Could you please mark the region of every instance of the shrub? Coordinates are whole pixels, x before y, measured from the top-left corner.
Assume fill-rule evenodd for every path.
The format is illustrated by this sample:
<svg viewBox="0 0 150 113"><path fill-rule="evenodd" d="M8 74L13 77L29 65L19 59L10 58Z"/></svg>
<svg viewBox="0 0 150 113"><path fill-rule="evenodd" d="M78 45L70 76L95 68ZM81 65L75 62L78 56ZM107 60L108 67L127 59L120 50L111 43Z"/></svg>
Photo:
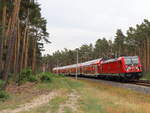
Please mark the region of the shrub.
<svg viewBox="0 0 150 113"><path fill-rule="evenodd" d="M29 78L29 76L33 75L32 74L32 70L29 68L25 68L27 69L24 69L21 71L19 75L20 75L19 78L20 76L20 80L25 80Z"/></svg>
<svg viewBox="0 0 150 113"><path fill-rule="evenodd" d="M144 74L143 78L146 79L150 80L150 71L148 72L142 74Z"/></svg>
<svg viewBox="0 0 150 113"><path fill-rule="evenodd" d="M32 74L32 70L29 68L25 68L27 69L24 69L20 72L18 80L19 84L21 84L27 82L27 81L32 82L37 82L38 81L37 77Z"/></svg>
<svg viewBox="0 0 150 113"><path fill-rule="evenodd" d="M37 82L38 80L38 78L37 77L32 75L32 77L31 75L28 79L29 82Z"/></svg>
<svg viewBox="0 0 150 113"><path fill-rule="evenodd" d="M27 69L23 69L20 74L23 76L28 78L28 77L32 75L32 70L29 68L25 68Z"/></svg>
<svg viewBox="0 0 150 113"><path fill-rule="evenodd" d="M0 90L0 101L4 101L9 98L9 94L6 92L2 90Z"/></svg>
<svg viewBox="0 0 150 113"><path fill-rule="evenodd" d="M51 82L51 76L50 75L46 73L42 73L42 75L41 73L39 77L41 81L42 82Z"/></svg>
<svg viewBox="0 0 150 113"><path fill-rule="evenodd" d="M2 80L0 80L0 88L1 90L4 85L6 83Z"/></svg>

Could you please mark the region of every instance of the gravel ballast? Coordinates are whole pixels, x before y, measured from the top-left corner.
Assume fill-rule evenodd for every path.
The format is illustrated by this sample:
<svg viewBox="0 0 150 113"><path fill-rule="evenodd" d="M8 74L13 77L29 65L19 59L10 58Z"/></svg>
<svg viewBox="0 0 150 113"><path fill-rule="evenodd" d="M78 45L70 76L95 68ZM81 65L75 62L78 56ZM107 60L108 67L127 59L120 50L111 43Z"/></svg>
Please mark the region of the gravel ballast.
<svg viewBox="0 0 150 113"><path fill-rule="evenodd" d="M121 88L125 88L139 92L145 94L150 94L150 87L137 85L133 84L125 83L121 83L113 81L109 81L97 79L89 78L79 78L77 79L82 79L91 80L97 82L102 83L113 86Z"/></svg>

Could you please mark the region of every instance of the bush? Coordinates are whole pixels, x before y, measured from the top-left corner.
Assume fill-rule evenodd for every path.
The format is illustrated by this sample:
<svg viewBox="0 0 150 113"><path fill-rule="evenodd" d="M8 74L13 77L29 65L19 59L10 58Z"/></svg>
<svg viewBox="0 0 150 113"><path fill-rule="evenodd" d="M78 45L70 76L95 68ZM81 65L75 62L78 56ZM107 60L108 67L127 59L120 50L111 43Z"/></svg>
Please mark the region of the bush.
<svg viewBox="0 0 150 113"><path fill-rule="evenodd" d="M51 82L51 75L47 73L42 73L42 75L41 73L39 77L41 82Z"/></svg>
<svg viewBox="0 0 150 113"><path fill-rule="evenodd" d="M19 84L21 84L27 82L27 81L32 82L37 82L38 81L37 77L32 74L32 70L29 68L25 68L27 69L24 69L20 72L18 80Z"/></svg>
<svg viewBox="0 0 150 113"><path fill-rule="evenodd" d="M27 69L23 69L20 73L19 76L20 74L19 78L20 76L20 80L24 80L30 78L28 77L32 75L32 70L29 68L25 68Z"/></svg>
<svg viewBox="0 0 150 113"><path fill-rule="evenodd" d="M145 79L146 79L150 80L150 72L147 72L142 74L146 75L142 77Z"/></svg>
<svg viewBox="0 0 150 113"><path fill-rule="evenodd" d="M9 94L6 92L2 90L0 90L0 101L4 101L9 98Z"/></svg>
<svg viewBox="0 0 150 113"><path fill-rule="evenodd" d="M29 68L26 69L23 69L20 73L18 77L20 77L18 79L18 83L21 84L22 84L28 81L31 82L39 82L37 81L44 82L51 82L54 76L55 78L60 77L64 76L63 75L59 75L47 72L44 72L36 75L36 76L32 74L32 70Z"/></svg>
<svg viewBox="0 0 150 113"><path fill-rule="evenodd" d="M31 75L28 79L29 82L37 82L38 80L38 78L37 77L32 75L32 77Z"/></svg>
<svg viewBox="0 0 150 113"><path fill-rule="evenodd" d="M1 90L4 85L6 83L2 80L0 80L0 88Z"/></svg>

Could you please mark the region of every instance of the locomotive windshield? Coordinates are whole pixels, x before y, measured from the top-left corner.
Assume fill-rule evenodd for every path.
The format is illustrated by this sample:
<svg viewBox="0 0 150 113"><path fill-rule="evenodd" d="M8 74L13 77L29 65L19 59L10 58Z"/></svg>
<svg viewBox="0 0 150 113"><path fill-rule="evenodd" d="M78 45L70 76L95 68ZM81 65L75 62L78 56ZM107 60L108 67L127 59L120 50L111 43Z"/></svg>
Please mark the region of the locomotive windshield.
<svg viewBox="0 0 150 113"><path fill-rule="evenodd" d="M137 56L133 57L125 57L125 64L128 65L137 65L139 63L138 58Z"/></svg>

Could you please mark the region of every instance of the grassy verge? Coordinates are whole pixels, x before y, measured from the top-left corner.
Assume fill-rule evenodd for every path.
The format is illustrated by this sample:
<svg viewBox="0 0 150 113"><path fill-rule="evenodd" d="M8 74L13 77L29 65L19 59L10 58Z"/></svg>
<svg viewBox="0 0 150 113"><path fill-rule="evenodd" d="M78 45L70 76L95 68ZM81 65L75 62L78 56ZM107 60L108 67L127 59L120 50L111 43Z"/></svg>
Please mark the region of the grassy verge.
<svg viewBox="0 0 150 113"><path fill-rule="evenodd" d="M119 88L113 87L108 85L96 83L88 81L82 81L86 83L87 86L88 87L83 90L82 91L84 95L84 92L90 92L85 97L89 96L88 99L82 100L85 101L90 100L90 97L96 99L94 103L98 102L96 103L97 106L99 105L99 107L97 107L94 105L92 108L92 106L88 107L87 111L90 111L86 113L149 113L150 111L149 106L150 108L150 95L146 95L135 92L130 90ZM87 105L85 104L81 106L84 106L86 109ZM93 108L93 110L91 112L90 110ZM83 110L86 111L86 110L87 109Z"/></svg>
<svg viewBox="0 0 150 113"><path fill-rule="evenodd" d="M58 97L56 98L47 105L44 107L46 107L44 112L40 112L41 109L33 109L35 110L31 111L27 113L43 113L49 111L54 112L52 113L57 113L60 105L65 103L65 102L67 99L66 95L68 94L74 89L77 91L80 96L80 97L77 104L78 104L78 111L74 113L149 113L150 111L149 106L150 108L150 95L146 95L135 92L130 90L119 88L114 87L107 85L93 82L86 80L79 80L77 81L73 79L63 77L65 78L53 78L52 83L54 84L40 84L39 83L38 88L45 88L49 87L51 89L63 89L64 93L61 97ZM73 113L70 108L66 107L65 106L64 111L66 113Z"/></svg>
<svg viewBox="0 0 150 113"><path fill-rule="evenodd" d="M48 112L53 113L57 113L58 109L59 109L59 105L65 102L66 101L66 97L64 96L59 97L61 96L57 97L53 99L48 103L37 108L30 110L32 111L22 112L23 113L45 113L47 112L50 113Z"/></svg>
<svg viewBox="0 0 150 113"><path fill-rule="evenodd" d="M51 100L46 104L42 105L37 108L34 108L29 111L23 112L20 113L59 113L57 112L63 110L63 113L150 113L150 108L149 110L150 104L150 95L146 95L138 93L137 92L121 88L118 88L107 85L100 83L96 83L91 81L85 80L77 80L70 78L58 76L52 75L54 76L49 75L51 76L51 81L49 82L39 83L32 86L28 92L27 94L25 90L23 93L16 95L14 93L14 97L13 97L6 102L2 103L0 103L0 109L12 108L15 109L18 105L26 102L31 101L32 98L34 98L43 93L52 92L58 90L60 94ZM77 101L77 102L73 104L68 103L70 102L72 103L72 101ZM14 103L18 101L19 100L21 100L17 103ZM77 93L71 93L75 91ZM34 95L30 95L34 93L36 94ZM71 100L68 102L69 98ZM73 94L70 96L68 95ZM10 104L15 104L13 105Z"/></svg>
<svg viewBox="0 0 150 113"><path fill-rule="evenodd" d="M143 77L140 79L145 80L150 80L150 72L146 72L148 73L145 73Z"/></svg>
<svg viewBox="0 0 150 113"><path fill-rule="evenodd" d="M29 102L34 98L36 97L34 96L41 95L42 91L38 90L34 85L35 84L29 83L27 83L21 86L14 86L10 84L7 89L7 92L9 92L9 99L8 99L4 101L0 101L0 110L5 109L9 109L7 108L13 109L17 108L20 104L23 104Z"/></svg>

